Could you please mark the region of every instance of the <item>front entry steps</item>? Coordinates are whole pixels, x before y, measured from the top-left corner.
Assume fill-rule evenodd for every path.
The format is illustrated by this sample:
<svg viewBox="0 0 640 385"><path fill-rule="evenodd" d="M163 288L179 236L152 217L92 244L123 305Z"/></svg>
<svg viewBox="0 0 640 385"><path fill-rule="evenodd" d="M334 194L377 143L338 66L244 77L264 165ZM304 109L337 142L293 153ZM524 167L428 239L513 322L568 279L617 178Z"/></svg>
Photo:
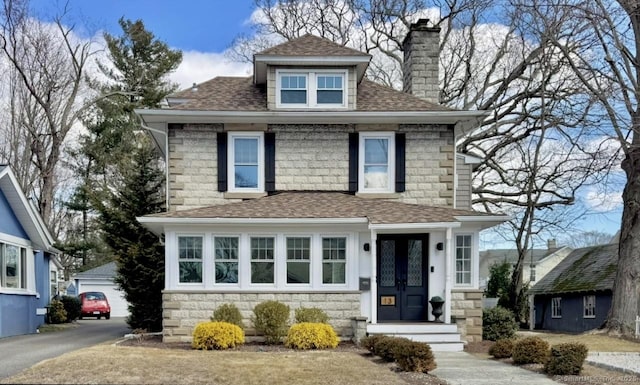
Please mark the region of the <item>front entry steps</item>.
<svg viewBox="0 0 640 385"><path fill-rule="evenodd" d="M464 344L461 340L456 324L430 323L380 323L376 324L367 324L367 335L384 335L396 337L403 337L414 341L427 342L433 351L446 352L458 352L463 351Z"/></svg>

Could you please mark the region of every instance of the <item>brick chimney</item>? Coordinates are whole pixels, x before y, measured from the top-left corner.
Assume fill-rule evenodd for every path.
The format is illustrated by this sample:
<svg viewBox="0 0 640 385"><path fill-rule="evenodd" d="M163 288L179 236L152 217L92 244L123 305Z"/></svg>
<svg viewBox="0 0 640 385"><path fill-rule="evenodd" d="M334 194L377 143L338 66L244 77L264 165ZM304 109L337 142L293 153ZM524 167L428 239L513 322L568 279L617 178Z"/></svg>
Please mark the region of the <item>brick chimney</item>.
<svg viewBox="0 0 640 385"><path fill-rule="evenodd" d="M403 42L404 59L403 68L403 91L418 97L434 103L439 103L439 38L440 28L431 26L428 19L421 19L416 23L411 25L410 29Z"/></svg>

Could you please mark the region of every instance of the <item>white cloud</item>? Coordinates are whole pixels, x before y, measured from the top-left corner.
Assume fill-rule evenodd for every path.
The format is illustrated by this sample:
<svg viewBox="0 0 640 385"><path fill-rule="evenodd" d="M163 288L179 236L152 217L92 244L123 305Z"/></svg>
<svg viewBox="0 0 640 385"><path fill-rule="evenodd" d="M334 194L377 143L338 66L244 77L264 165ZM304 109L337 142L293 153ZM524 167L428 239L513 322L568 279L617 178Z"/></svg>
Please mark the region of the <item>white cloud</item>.
<svg viewBox="0 0 640 385"><path fill-rule="evenodd" d="M585 200L586 204L591 210L599 212L606 212L611 211L617 209L621 207L623 202L622 195L622 191L600 191L595 188L590 188L585 195Z"/></svg>
<svg viewBox="0 0 640 385"><path fill-rule="evenodd" d="M182 62L175 72L170 75L171 80L179 84L181 89L189 87L194 83L200 83L218 76L248 76L252 74L252 65L248 63L231 62L223 53L210 52L210 53L194 51L183 51L183 58Z"/></svg>

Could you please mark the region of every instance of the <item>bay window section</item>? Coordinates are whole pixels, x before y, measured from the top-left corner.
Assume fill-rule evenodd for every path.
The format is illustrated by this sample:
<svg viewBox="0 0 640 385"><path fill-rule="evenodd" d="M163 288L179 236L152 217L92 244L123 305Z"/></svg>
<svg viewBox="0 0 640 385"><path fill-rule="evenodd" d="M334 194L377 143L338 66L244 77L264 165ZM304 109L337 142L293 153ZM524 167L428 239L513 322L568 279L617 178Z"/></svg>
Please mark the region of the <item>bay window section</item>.
<svg viewBox="0 0 640 385"><path fill-rule="evenodd" d="M214 237L214 244L215 276L215 283L229 283L238 284L238 237Z"/></svg>
<svg viewBox="0 0 640 385"><path fill-rule="evenodd" d="M251 237L250 241L251 263L251 284L275 284L274 269L275 262L274 257L274 237Z"/></svg>
<svg viewBox="0 0 640 385"><path fill-rule="evenodd" d="M287 258L287 284L310 284L310 242L310 238L306 237L288 237L286 240L287 250L286 248Z"/></svg>
<svg viewBox="0 0 640 385"><path fill-rule="evenodd" d="M323 272L322 270L323 284L346 284L346 238L341 237L322 238Z"/></svg>
<svg viewBox="0 0 640 385"><path fill-rule="evenodd" d="M203 238L200 236L178 236L179 278L179 283L202 283L202 269L203 247Z"/></svg>

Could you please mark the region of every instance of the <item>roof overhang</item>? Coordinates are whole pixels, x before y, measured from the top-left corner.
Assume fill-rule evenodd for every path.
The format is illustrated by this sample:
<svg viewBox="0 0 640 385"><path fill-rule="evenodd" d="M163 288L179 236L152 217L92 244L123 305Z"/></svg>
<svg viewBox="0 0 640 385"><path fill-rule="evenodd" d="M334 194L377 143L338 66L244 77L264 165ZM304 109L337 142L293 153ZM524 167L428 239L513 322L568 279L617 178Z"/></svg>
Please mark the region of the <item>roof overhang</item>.
<svg viewBox="0 0 640 385"><path fill-rule="evenodd" d="M23 192L15 176L8 166L0 170L0 189L5 196L12 210L32 243L33 248L57 254L61 252L53 247L54 240L47 228L38 212Z"/></svg>
<svg viewBox="0 0 640 385"><path fill-rule="evenodd" d="M157 234L163 234L165 226L190 226L213 225L367 225L370 230L395 232L402 231L429 230L451 228L459 228L466 224L472 224L482 229L490 227L509 219L509 216L501 216L455 217L456 222L399 223L371 223L367 217L343 218L225 218L217 217L213 218L165 217L153 217L146 216L135 218L148 229Z"/></svg>
<svg viewBox="0 0 640 385"><path fill-rule="evenodd" d="M355 66L357 75L358 83L362 80L371 59L371 55L351 56L296 56L266 55L256 54L254 57L254 84L265 84L267 79L267 68L269 65L292 66L300 66L311 67L315 66L322 67L342 67Z"/></svg>

